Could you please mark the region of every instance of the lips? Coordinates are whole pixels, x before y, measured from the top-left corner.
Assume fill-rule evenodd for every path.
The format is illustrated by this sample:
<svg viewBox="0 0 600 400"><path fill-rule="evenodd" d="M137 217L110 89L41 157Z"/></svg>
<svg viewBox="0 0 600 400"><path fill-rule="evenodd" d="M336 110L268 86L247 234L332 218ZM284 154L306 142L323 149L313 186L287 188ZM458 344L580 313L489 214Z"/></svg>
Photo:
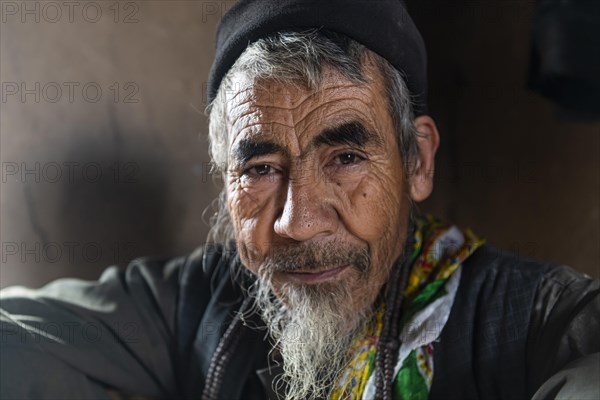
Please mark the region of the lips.
<svg viewBox="0 0 600 400"><path fill-rule="evenodd" d="M314 284L323 282L333 280L335 279L347 269L349 268L349 265L342 266L320 271L292 272L287 272L283 275L290 280L298 283L307 284Z"/></svg>

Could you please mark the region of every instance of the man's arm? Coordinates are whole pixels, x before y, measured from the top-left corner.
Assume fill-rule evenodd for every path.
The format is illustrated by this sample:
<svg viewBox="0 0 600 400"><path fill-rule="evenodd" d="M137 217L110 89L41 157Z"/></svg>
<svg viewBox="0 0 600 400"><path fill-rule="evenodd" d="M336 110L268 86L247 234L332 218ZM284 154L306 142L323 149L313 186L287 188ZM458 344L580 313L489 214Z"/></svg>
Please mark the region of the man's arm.
<svg viewBox="0 0 600 400"><path fill-rule="evenodd" d="M172 398L177 395L175 380L175 320L179 273L186 259L178 259L168 262L144 260L135 261L123 272L114 267L107 269L97 283L71 279L60 279L38 290L32 290L19 287L8 288L0 291L0 399L46 398L77 399L109 399L107 388L123 393L138 394L150 398Z"/></svg>
<svg viewBox="0 0 600 400"><path fill-rule="evenodd" d="M557 267L548 272L540 284L535 300L528 341L528 368L530 393L537 392L534 398L539 400L568 396L579 399L598 398L600 387L597 376L590 381L590 377L598 373L599 369L600 334L600 282L578 273L567 267Z"/></svg>

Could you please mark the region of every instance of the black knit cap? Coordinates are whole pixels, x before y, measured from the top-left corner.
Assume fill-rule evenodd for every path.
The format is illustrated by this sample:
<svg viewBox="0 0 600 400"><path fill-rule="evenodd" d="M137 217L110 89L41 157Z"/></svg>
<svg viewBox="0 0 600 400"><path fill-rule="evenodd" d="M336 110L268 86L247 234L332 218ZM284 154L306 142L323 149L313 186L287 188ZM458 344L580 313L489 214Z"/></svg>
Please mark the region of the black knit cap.
<svg viewBox="0 0 600 400"><path fill-rule="evenodd" d="M422 38L408 13L402 0L240 0L224 15L219 24L216 39L216 56L210 72L208 83L208 101L211 102L215 97L222 79L250 43L275 32L316 28L321 28L343 34L357 41L384 58L404 74L406 85L411 93L416 115L423 115L426 111L427 78L426 73L426 49Z"/></svg>

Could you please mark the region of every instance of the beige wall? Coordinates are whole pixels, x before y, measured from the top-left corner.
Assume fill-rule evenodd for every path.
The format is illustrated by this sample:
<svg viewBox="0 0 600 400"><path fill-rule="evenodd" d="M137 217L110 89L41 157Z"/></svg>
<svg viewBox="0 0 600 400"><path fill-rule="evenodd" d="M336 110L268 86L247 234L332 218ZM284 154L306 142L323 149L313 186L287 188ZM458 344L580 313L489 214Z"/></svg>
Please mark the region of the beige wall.
<svg viewBox="0 0 600 400"><path fill-rule="evenodd" d="M8 89L7 82L24 83L31 90L40 82L40 99L37 103L34 95L6 95L1 114L1 148L4 176L1 196L3 257L0 277L2 286L22 281L36 285L61 275L72 274L93 278L108 264L123 263L136 256L155 254L183 254L204 241L207 227L202 218L203 211L218 191L208 175L203 86L212 57L213 30L218 17L205 12L207 3L190 1L94 2L77 2L72 19L64 6L62 18L53 23L44 19L44 2L30 1L27 6L40 5L40 22L35 22L34 15L25 15L26 23L21 22L21 15L3 15L1 35L1 80ZM40 163L40 176L13 174L14 165L20 170L36 168L35 162ZM57 83L63 90L62 97L53 104L57 92L52 83ZM101 16L96 23L94 11L101 6ZM103 93L95 103L96 87L100 87ZM52 19L57 15L47 8L46 16ZM62 177L56 178L56 165L61 167ZM69 99L69 86L73 87L73 97Z"/></svg>
<svg viewBox="0 0 600 400"><path fill-rule="evenodd" d="M131 257L153 254L183 254L204 241L207 230L202 213L219 191L207 171L204 84L213 55L213 34L218 15L233 3L224 1L212 2L193 1L75 2L72 16L61 1L62 17L46 2L29 1L27 6L35 12L23 16L23 2L4 2L0 34L0 76L2 83L0 122L2 170L1 203L2 263L0 269L0 286L21 283L35 286L65 274L94 279L107 264L125 264ZM566 263L599 277L600 125L563 121L549 102L525 89L529 44L531 5L505 1L470 2L450 7L437 0L423 1L415 11L429 45L431 80L431 113L438 120L442 137L435 195L422 207L465 226L470 226L495 245L540 258Z"/></svg>

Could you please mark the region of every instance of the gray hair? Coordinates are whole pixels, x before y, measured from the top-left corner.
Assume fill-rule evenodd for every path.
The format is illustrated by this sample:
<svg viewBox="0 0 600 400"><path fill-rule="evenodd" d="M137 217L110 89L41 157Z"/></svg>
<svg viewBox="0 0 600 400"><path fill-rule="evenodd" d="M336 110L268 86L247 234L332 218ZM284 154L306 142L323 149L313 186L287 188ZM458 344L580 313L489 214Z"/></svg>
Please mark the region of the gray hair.
<svg viewBox="0 0 600 400"><path fill-rule="evenodd" d="M312 29L304 31L279 32L251 43L222 80L215 98L207 108L209 119L209 149L214 171L224 174L227 168L229 141L226 118L227 98L226 94L236 90L234 76L238 73L243 73L250 77L272 82L317 90L322 82L324 65L332 67L351 81L357 83L368 83L363 70L363 65L367 57L371 56L383 77L388 99L388 106L395 128L397 142L403 162L406 176L410 176L417 167L419 150L417 140L419 135L413 123L414 117L412 101L401 72L394 68L389 62L357 42L343 35L326 30ZM233 232L227 209L225 198L225 188L217 198L216 212L211 221L210 242L227 243L233 239Z"/></svg>

